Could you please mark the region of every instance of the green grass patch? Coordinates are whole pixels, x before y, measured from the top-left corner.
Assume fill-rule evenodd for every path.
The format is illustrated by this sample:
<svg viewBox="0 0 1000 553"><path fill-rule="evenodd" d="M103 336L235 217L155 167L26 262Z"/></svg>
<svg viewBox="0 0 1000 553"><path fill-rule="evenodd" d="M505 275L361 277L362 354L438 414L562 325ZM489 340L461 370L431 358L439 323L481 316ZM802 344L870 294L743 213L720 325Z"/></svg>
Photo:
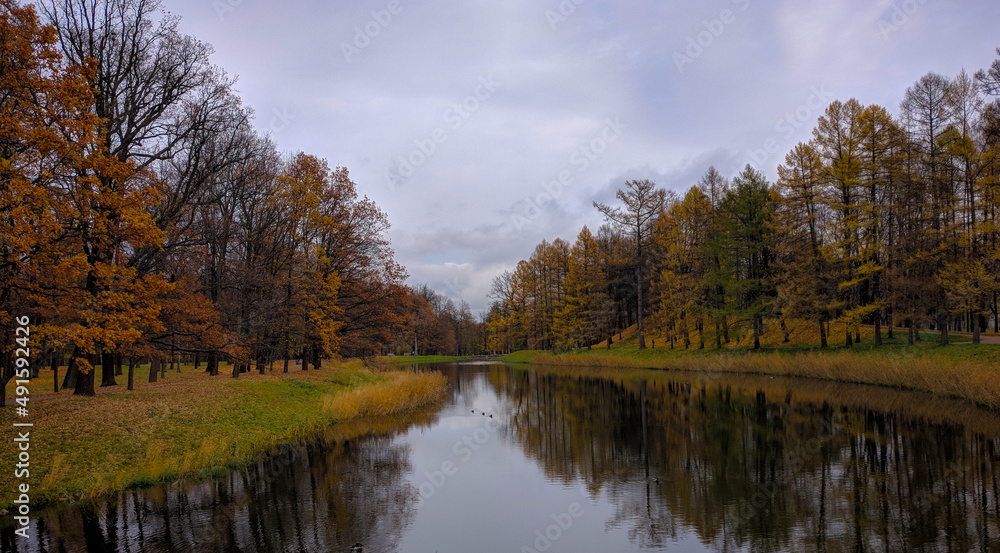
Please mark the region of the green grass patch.
<svg viewBox="0 0 1000 553"><path fill-rule="evenodd" d="M407 423L405 416L442 398L447 385L443 377L437 380L421 380L416 387L406 371L372 372L358 362L348 362L314 371L277 372L260 375L253 371L234 379L225 374L213 377L201 371L184 371L165 382L128 391L122 389L88 398L64 394L31 404L32 501L37 505L69 497L90 497L111 491L147 486L186 477L211 478L255 460L287 443L301 443L333 432L341 439ZM404 398L408 401L380 421L381 409L371 409L363 392L370 389L374 398ZM14 498L13 470L0 473L0 508L10 506ZM9 440L0 444L0 456L6 459L16 458L15 444ZM13 408L0 409L0 423L9 427L15 418ZM344 401L350 402L348 409L337 408Z"/></svg>
<svg viewBox="0 0 1000 553"><path fill-rule="evenodd" d="M378 362L384 364L396 365L423 364L454 362L469 360L471 356L450 356L428 355L422 356L383 356L378 358Z"/></svg>

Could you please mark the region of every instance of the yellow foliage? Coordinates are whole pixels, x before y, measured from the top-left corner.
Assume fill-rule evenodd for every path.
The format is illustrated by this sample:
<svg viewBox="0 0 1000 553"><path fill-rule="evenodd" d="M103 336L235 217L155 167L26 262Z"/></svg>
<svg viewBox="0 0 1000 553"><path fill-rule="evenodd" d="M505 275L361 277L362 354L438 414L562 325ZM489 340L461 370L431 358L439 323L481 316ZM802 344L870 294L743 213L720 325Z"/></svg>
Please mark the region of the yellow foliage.
<svg viewBox="0 0 1000 553"><path fill-rule="evenodd" d="M346 420L363 417L382 416L392 415L426 406L443 398L447 388L446 378L441 373L431 372L416 373L403 371L383 373L387 381L340 394L323 396L322 409L336 420Z"/></svg>

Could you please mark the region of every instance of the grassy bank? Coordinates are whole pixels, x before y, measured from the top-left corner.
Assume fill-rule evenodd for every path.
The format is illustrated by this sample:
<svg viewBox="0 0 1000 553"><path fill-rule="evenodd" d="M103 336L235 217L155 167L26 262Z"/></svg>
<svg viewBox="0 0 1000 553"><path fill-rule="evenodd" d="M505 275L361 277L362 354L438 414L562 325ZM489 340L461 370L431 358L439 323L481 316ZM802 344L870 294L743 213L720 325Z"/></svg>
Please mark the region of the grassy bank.
<svg viewBox="0 0 1000 553"><path fill-rule="evenodd" d="M962 338L947 346L936 345L937 335L925 334L922 341L912 346L908 345L904 333L897 330L893 339L885 338L883 345L875 347L871 329L862 330L862 341L849 348L839 344L821 349L806 331L797 336L793 335L787 343L783 336L766 335L763 349L754 352L738 341L720 349L714 349L714 337L706 343L705 349L698 349L699 341L695 338L688 350L676 344L672 350L664 337L647 338L647 345L655 338L657 347L639 351L636 338L626 331L609 349L605 347L565 352L522 351L505 356L504 361L553 366L619 367L669 369L694 371L804 377L843 382L881 385L895 388L927 391L943 397L958 398L969 401L980 407L1000 410L1000 345L974 345Z"/></svg>
<svg viewBox="0 0 1000 553"><path fill-rule="evenodd" d="M382 364L393 365L426 364L432 363L455 362L469 360L470 356L452 356L430 355L424 355L422 356L387 356L379 357L378 362Z"/></svg>
<svg viewBox="0 0 1000 553"><path fill-rule="evenodd" d="M187 477L210 477L253 461L287 443L304 442L332 432L334 439L343 439L406 422L406 415L431 408L445 397L446 378L436 373L373 372L356 361L329 365L318 371L258 374L248 373L235 380L222 375L212 378L200 371L184 370L155 385L149 384L132 391L118 390L88 398L63 395L31 403L29 422L35 423L31 433L31 498L35 504L88 496ZM14 498L13 470L0 473L0 506L8 507ZM0 443L0 457L13 463L17 453L11 440ZM9 429L15 416L11 406L0 411L0 423Z"/></svg>

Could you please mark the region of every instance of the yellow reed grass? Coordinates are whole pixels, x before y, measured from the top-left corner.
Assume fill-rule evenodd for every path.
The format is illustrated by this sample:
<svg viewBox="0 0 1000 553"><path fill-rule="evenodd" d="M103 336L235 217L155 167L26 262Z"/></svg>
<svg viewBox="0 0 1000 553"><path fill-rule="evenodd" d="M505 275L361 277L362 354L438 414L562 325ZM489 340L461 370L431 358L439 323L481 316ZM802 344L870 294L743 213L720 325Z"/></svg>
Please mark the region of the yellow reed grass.
<svg viewBox="0 0 1000 553"><path fill-rule="evenodd" d="M381 373L387 381L339 394L324 396L321 404L323 410L335 420L340 421L364 417L383 417L417 409L437 401L444 397L447 387L446 379L441 373L425 372L419 373L400 371Z"/></svg>

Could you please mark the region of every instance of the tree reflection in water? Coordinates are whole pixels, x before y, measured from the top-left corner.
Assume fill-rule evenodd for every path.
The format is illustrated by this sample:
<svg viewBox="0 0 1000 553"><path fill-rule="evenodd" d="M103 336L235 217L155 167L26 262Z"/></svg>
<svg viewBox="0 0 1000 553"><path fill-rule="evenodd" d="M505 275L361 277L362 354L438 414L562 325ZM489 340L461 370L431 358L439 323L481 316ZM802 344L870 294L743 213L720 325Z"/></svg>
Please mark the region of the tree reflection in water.
<svg viewBox="0 0 1000 553"><path fill-rule="evenodd" d="M998 501L998 465L1000 449L998 434L967 430L963 420L931 421L919 416L855 406L794 400L792 391L731 386L725 379L711 378L703 389L698 379L665 372L654 380L625 377L602 378L500 368L491 372L490 380L509 401L515 439L550 477L568 483L582 477L593 493L606 492L617 509L607 528L627 527L631 542L643 548L664 548L686 528L694 529L703 541L719 551L748 548L754 551L995 551L1000 550L1000 505ZM977 427L996 417L983 411L968 410Z"/></svg>
<svg viewBox="0 0 1000 553"><path fill-rule="evenodd" d="M410 469L408 446L388 436L354 439L341 444L288 447L274 457L209 483L195 483L123 493L84 508L59 510L36 520L33 534L40 536L29 551L123 551L217 551L236 552L345 551L358 540L374 551L394 551L414 511L415 495L403 479ZM27 550L5 531L3 551Z"/></svg>
<svg viewBox="0 0 1000 553"><path fill-rule="evenodd" d="M33 522L38 539L25 549L6 528L2 540L3 551L218 551L241 552L346 551L358 540L371 552L434 550L500 547L480 540L477 531L493 532L493 539L524 540L553 521L521 516L528 504L562 504L565 490L585 487L591 502L585 509L606 525L581 522L558 544L602 542L603 549L707 549L719 551L1000 551L1000 416L923 394L812 381L663 372L532 370L501 365L461 366L439 366L451 382L451 404L437 415L422 415L420 431L350 439L339 437L309 446L289 447L273 458L218 480L122 493L92 507L54 511ZM485 420L486 409L496 418L497 436L442 486L429 507L418 514L416 482L446 459L462 464L443 449ZM527 494L509 492L520 474L542 482ZM465 526L442 530L459 519L476 521L478 530ZM517 472L493 469L501 457ZM491 516L463 516L486 507ZM426 466L414 467L420 450Z"/></svg>

